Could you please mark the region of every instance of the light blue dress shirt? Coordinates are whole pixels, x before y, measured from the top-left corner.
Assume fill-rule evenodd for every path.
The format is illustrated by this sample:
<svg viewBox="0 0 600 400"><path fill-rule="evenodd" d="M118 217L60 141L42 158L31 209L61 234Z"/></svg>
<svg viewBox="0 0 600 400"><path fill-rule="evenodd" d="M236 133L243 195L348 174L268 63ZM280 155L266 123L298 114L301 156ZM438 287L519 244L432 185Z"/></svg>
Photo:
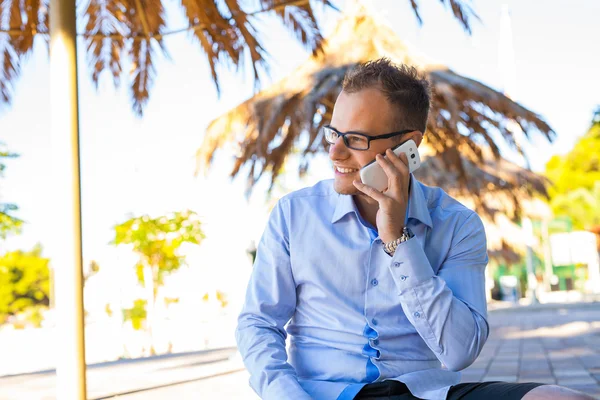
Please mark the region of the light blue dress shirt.
<svg viewBox="0 0 600 400"><path fill-rule="evenodd" d="M404 382L414 396L426 399L445 399L450 386L460 383L460 372L477 358L488 336L484 272L488 260L484 227L478 215L438 188L425 186L412 176L406 224L415 236L399 245L393 257L385 253L375 228L361 218L352 196L337 194L333 188L333 180L322 181L314 186L291 193L280 200L272 212L261 240L236 331L238 347L250 375L250 384L261 398L269 400L352 399L365 384L391 379ZM290 339L286 351L286 338Z"/></svg>

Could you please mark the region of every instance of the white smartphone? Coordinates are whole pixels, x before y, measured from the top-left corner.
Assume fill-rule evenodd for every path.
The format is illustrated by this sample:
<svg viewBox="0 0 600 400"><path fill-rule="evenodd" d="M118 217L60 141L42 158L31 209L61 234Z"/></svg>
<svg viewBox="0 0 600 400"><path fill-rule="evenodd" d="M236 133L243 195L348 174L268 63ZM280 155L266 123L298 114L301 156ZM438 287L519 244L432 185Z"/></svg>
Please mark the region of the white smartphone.
<svg viewBox="0 0 600 400"><path fill-rule="evenodd" d="M374 160L360 169L361 180L364 184L372 187L380 191L382 191L387 188L388 182L388 178L387 176L379 164ZM420 167L421 163L420 157L417 146L413 139L407 141L398 145L392 149L397 156L404 152L407 156L409 171L411 173Z"/></svg>

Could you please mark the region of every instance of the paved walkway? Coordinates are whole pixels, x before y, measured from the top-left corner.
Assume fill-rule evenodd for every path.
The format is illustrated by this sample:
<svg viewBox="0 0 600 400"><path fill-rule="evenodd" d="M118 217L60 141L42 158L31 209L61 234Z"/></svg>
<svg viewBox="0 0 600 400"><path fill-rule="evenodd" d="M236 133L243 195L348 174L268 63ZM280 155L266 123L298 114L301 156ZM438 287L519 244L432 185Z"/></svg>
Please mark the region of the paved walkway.
<svg viewBox="0 0 600 400"><path fill-rule="evenodd" d="M498 310L490 313L491 334L482 352L473 365L463 371L463 382L499 380L513 382L538 382L561 385L581 391L600 398L600 303L558 306L545 306L517 309Z"/></svg>
<svg viewBox="0 0 600 400"><path fill-rule="evenodd" d="M563 385L589 394L600 400L600 303L577 304L524 307L509 309L497 309L490 312L491 334L480 356L475 363L463 372L463 382L499 380L514 382L539 382ZM88 369L88 399L101 399L116 398L129 400L188 399L208 398L215 399L259 399L248 386L248 373L241 368L239 359L230 358L234 350L224 350L155 358L151 359L108 363ZM48 372L11 377L0 378L0 400L35 399L54 399L54 373Z"/></svg>
<svg viewBox="0 0 600 400"><path fill-rule="evenodd" d="M473 365L463 371L463 382L499 380L513 382L538 382L562 385L591 395L600 400L600 303L587 304L547 305L494 310L490 312L489 319L491 327L491 334L480 356ZM242 371L205 380L122 397L128 400L155 400L168 398L193 399L200 393L210 394L209 398L222 399L243 399L254 400L259 399L248 386L248 372Z"/></svg>
<svg viewBox="0 0 600 400"><path fill-rule="evenodd" d="M141 398L165 398L154 395L165 392L178 391L189 382L211 382L221 376L227 376L236 371L245 372L241 361L235 357L237 348L224 348L221 349L125 360L89 365L87 369L87 399L92 400L114 398L117 394L126 397L141 394ZM0 400L52 400L56 398L55 388L56 376L54 369L34 373L0 377ZM238 398L235 396L223 398Z"/></svg>

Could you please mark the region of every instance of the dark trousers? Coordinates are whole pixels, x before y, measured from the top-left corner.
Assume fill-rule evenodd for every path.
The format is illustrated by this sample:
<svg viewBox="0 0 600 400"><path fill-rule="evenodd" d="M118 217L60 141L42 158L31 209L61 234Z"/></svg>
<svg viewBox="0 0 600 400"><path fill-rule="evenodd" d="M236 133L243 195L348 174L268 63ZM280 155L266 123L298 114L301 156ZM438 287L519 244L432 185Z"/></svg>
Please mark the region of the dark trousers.
<svg viewBox="0 0 600 400"><path fill-rule="evenodd" d="M479 399L492 400L520 400L528 392L534 388L544 384L538 383L518 383L496 382L477 382L473 383L462 383L451 387L448 393L447 400L475 400ZM392 380L388 380L365 385L355 397L354 400L407 400L420 399L412 395L404 383Z"/></svg>

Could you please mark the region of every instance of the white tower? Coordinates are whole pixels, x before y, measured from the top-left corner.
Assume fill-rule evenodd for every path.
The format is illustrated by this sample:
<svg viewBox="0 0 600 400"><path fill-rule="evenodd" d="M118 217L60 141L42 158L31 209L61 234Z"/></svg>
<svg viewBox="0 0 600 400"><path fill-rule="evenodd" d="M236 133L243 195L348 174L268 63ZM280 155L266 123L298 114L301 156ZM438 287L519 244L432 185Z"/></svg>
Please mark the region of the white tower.
<svg viewBox="0 0 600 400"><path fill-rule="evenodd" d="M503 4L502 8L500 25L499 56L499 67L502 75L503 87L503 91L506 96L516 102L516 66L514 53L512 29L511 18L509 9L507 5ZM533 304L538 302L536 294L537 282L533 266L533 253L532 246L534 245L535 239L531 220L525 216L522 220L522 225L526 248L527 284L527 295ZM516 121L511 120L507 124L507 129L512 133L516 143L525 151L526 139L524 134ZM522 157L522 161L530 170L530 165L526 157Z"/></svg>

